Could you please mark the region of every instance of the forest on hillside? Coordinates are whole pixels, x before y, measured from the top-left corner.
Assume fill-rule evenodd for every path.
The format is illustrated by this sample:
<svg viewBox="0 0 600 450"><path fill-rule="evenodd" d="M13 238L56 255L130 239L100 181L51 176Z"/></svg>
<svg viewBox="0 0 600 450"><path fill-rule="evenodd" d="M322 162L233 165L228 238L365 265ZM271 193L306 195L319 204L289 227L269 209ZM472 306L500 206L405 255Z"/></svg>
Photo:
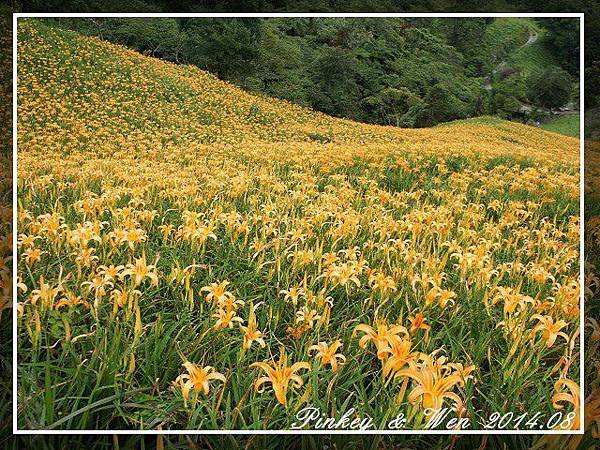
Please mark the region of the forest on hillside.
<svg viewBox="0 0 600 450"><path fill-rule="evenodd" d="M406 127L423 127L453 120L482 115L491 115L523 122L542 121L551 110L568 104L578 109L579 28L577 19L483 18L205 18L63 18L50 20L61 26L127 46L143 53L179 64L193 64L250 91L280 98L336 116L365 122Z"/></svg>

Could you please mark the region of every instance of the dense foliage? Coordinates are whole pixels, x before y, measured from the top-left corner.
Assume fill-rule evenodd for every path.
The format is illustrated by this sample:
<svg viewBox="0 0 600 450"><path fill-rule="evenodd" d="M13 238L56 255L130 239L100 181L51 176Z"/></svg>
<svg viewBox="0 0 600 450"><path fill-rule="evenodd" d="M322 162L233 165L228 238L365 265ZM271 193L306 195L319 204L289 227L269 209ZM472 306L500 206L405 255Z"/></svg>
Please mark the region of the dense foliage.
<svg viewBox="0 0 600 450"><path fill-rule="evenodd" d="M494 114L505 118L525 120L521 106L530 103L540 107L561 106L570 100L570 89L559 105L540 101L534 86L525 86L532 75L563 65L574 77L578 67L578 27L575 19L561 19L560 23L551 20L474 18L420 19L401 18L375 19L247 19L197 18L60 19L61 25L176 63L196 65L246 89L305 105L332 115L366 122L407 127L429 126L442 122L485 114Z"/></svg>
<svg viewBox="0 0 600 450"><path fill-rule="evenodd" d="M542 72L536 73L531 76L529 81L528 92L529 97L536 103L549 108L555 108L564 105L568 100L570 96L572 84L571 80L567 72L559 68L551 67Z"/></svg>

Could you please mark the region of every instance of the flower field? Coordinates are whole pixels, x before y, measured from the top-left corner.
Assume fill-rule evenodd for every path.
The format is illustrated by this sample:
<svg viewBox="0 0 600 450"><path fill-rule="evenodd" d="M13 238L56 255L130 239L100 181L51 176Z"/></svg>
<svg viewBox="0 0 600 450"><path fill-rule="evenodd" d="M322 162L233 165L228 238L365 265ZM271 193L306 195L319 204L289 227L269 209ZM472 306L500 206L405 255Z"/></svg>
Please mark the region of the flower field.
<svg viewBox="0 0 600 450"><path fill-rule="evenodd" d="M519 124L483 117L425 129L405 129L362 124L334 118L279 100L253 95L194 67L166 63L120 47L30 20L18 21L18 172L17 245L18 424L20 428L88 429L289 429L305 406L318 409L324 417L340 417L353 407L353 417L374 419L372 428L385 428L400 413L406 414L408 430L425 428L428 408L452 408L452 417L469 418L473 429L578 429L580 425L579 356L580 303L579 140Z"/></svg>

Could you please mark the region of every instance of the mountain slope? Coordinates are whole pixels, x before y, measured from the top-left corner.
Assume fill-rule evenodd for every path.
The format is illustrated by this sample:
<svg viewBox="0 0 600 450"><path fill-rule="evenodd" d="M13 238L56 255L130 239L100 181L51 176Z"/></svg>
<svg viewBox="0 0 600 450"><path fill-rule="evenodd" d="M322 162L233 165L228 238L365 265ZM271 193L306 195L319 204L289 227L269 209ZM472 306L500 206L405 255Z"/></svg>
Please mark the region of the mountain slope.
<svg viewBox="0 0 600 450"><path fill-rule="evenodd" d="M488 157L506 154L535 159L577 164L577 141L509 122L496 122L492 125L475 121L462 122L449 127L430 129L404 129L360 124L327 116L280 100L251 95L192 66L179 66L143 56L127 49L91 38L83 38L75 33L51 28L39 22L27 20L19 23L19 97L20 149L33 151L35 142L42 141L100 155L126 150L134 140L136 149L154 150L183 145L198 146L216 144L268 145L277 149L285 147L287 156L300 157L297 153L314 149L352 158L353 153L375 144L387 144L402 152L478 154ZM373 158L382 151L372 148ZM297 149L290 154L289 142Z"/></svg>

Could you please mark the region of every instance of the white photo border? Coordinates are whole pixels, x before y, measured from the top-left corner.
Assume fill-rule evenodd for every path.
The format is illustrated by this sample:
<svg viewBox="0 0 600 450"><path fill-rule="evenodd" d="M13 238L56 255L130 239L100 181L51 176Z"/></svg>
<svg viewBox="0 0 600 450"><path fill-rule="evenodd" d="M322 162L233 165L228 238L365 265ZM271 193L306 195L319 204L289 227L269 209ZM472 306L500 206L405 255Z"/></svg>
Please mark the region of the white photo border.
<svg viewBox="0 0 600 450"><path fill-rule="evenodd" d="M580 430L556 430L478 429L453 430L405 429L398 430L382 429L352 430L316 430L312 429L250 430L201 429L163 430L118 429L114 430L70 429L18 429L17 324L17 213L17 84L17 27L19 18L87 18L91 17L106 18L300 18L397 18L405 17L414 18L524 17L533 18L579 18L579 44L580 50L579 73L580 104L584 104L584 13L13 13L13 112L12 116L13 150L12 192L13 214L12 230L13 236L13 321L12 325L13 353L12 361L13 391L12 413L13 435L77 435L91 431L99 435L137 434L142 435L210 435L214 434L267 435L285 434L290 435L482 435L583 435L585 430L584 420L580 420ZM584 110L580 109L580 127L579 131L580 149L580 202L580 325L580 417L585 417L584 365L585 339L584 262Z"/></svg>

